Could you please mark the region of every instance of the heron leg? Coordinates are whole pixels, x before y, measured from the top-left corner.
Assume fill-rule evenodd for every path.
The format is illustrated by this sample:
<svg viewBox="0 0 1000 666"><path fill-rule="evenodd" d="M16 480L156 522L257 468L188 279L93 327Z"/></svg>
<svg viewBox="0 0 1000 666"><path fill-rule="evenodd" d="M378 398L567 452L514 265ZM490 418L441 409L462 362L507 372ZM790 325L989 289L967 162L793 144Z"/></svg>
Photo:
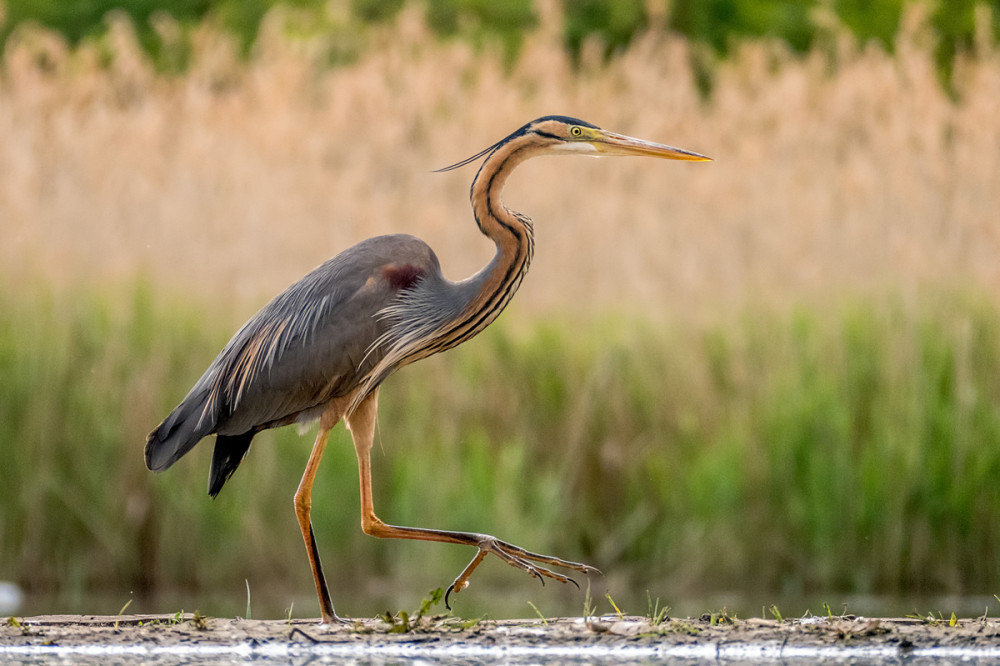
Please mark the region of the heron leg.
<svg viewBox="0 0 1000 666"><path fill-rule="evenodd" d="M323 624L331 624L344 621L336 615L323 571L310 517L311 509L311 491L321 458L327 444L329 432L339 419L339 414L328 411L322 417L318 434L304 473L294 497L295 511L306 548L318 595Z"/></svg>
<svg viewBox="0 0 1000 666"><path fill-rule="evenodd" d="M571 569L585 574L600 573L598 569L587 565L529 551L489 535L476 533L396 526L386 524L375 515L372 496L370 453L373 444L377 409L377 390L358 405L355 411L345 419L351 432L359 467L362 529L366 534L381 538L409 539L461 544L477 547L478 551L473 559L450 585L445 597L446 606L451 592L457 593L468 586L470 576L488 554L493 554L510 565L525 571L543 583L548 578L579 586L572 578L535 564L539 563Z"/></svg>

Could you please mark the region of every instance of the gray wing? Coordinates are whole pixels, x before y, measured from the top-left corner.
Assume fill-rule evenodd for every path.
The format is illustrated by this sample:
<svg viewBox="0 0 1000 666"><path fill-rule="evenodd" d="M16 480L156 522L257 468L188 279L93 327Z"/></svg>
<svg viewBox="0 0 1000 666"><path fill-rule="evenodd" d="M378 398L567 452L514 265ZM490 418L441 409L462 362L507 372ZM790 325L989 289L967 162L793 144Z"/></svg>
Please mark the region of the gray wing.
<svg viewBox="0 0 1000 666"><path fill-rule="evenodd" d="M388 324L376 315L398 297L401 285L386 278L387 268L400 265L414 266L423 274L440 272L436 257L427 245L415 237L399 235L371 238L326 262L270 302L241 329L216 361L220 369L214 388L222 407L216 431L224 435L288 423L301 413L351 393L385 352L371 346L383 334Z"/></svg>
<svg viewBox="0 0 1000 666"><path fill-rule="evenodd" d="M293 422L301 414L351 392L385 352L371 347L389 325L377 315L415 282L426 278L442 280L437 257L423 241L405 234L368 239L332 258L289 287L253 316L231 339L182 402L147 439L146 464L155 471L167 468L208 434L236 435ZM409 269L401 279L395 271L399 266Z"/></svg>

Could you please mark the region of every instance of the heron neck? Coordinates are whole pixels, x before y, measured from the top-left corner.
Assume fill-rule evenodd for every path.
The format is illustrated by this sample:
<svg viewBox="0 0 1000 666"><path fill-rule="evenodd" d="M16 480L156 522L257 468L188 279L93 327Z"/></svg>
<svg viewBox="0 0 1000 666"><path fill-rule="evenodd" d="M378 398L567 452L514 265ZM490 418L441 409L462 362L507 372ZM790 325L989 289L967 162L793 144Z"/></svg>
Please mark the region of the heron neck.
<svg viewBox="0 0 1000 666"><path fill-rule="evenodd" d="M534 249L533 227L529 218L506 207L500 198L508 177L515 167L533 154L531 143L512 142L497 149L484 162L472 184L470 196L475 218L482 233L495 243L497 252L491 262L472 279L479 283L476 297L470 305L470 310L479 310L487 316L476 332L495 319L517 291L530 265Z"/></svg>
<svg viewBox="0 0 1000 666"><path fill-rule="evenodd" d="M489 264L472 277L457 283L427 280L428 287L415 290L397 306L393 316L401 323L416 321L420 324L431 313L440 315L439 319L430 316L430 332L405 330L387 333L390 349L371 373L359 395L365 396L383 379L398 367L454 347L476 335L496 319L516 292L530 264L534 248L533 231L530 219L503 206L501 192L508 176L515 167L533 154L533 137L522 137L499 147L485 160L472 184L470 196L475 217L481 232L495 242L497 252ZM421 314L409 313L408 308L418 308ZM446 288L443 293L434 289L435 285Z"/></svg>
<svg viewBox="0 0 1000 666"><path fill-rule="evenodd" d="M503 189L509 176L516 167L532 155L531 144L512 142L497 149L484 161L473 182L470 191L470 198L476 220L481 232L495 242L500 253L509 256L516 255L521 249L532 246L533 241L532 228L529 220L504 207L501 197Z"/></svg>

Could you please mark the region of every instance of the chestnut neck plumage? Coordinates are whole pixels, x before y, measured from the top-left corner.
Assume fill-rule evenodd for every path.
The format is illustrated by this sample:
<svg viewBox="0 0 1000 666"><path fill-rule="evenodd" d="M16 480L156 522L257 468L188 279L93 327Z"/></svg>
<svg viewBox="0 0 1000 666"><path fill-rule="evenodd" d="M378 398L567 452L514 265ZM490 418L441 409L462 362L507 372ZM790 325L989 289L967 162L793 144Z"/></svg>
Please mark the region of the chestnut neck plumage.
<svg viewBox="0 0 1000 666"><path fill-rule="evenodd" d="M488 265L471 277L458 283L432 279L420 284L398 303L381 311L392 326L371 348L385 348L384 355L371 372L351 409L393 371L417 360L452 348L476 335L494 321L514 295L529 267L534 248L533 231L530 219L505 207L501 201L501 192L508 177L516 166L530 157L540 154L545 147L543 139L534 134L521 132L515 134L490 152L473 181L470 196L475 217L480 230L496 244L496 253Z"/></svg>
<svg viewBox="0 0 1000 666"><path fill-rule="evenodd" d="M532 223L528 217L509 209L502 203L501 194L507 179L517 165L540 152L544 145L540 136L529 133L520 135L496 148L486 159L477 173L470 190L470 197L476 221L482 233L496 244L496 253L490 263L468 281L476 285L475 294L466 307L462 322L453 333L462 341L480 332L496 318L515 294L528 270L534 251L534 240Z"/></svg>

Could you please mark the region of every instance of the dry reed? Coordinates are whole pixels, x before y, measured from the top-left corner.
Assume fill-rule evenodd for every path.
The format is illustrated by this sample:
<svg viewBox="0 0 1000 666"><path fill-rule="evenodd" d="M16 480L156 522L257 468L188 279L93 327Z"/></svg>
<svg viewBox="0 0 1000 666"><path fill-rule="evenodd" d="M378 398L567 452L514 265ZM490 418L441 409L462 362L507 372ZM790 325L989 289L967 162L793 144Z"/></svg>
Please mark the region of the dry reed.
<svg viewBox="0 0 1000 666"><path fill-rule="evenodd" d="M475 271L493 252L473 226L465 195L474 169L436 175L430 171L470 155L531 118L550 112L575 115L615 130L700 151L717 158L714 164L537 160L524 166L509 186L508 203L535 218L539 244L536 264L519 300L523 310L633 308L685 316L762 301L774 304L823 299L842 291L914 291L929 283L969 286L1000 295L1000 122L1000 53L986 48L958 65L959 102L949 100L936 78L920 15L911 13L895 54L840 44L833 72L826 53L795 59L771 44L749 44L718 69L712 99L701 102L687 64L689 46L678 38L651 31L605 66L586 54L579 71L569 65L554 18L548 15L508 74L494 54L432 39L415 14L405 12L393 26L375 32L358 63L333 69L318 66L315 48L281 38L279 13L269 17L253 60L241 64L220 32L206 26L195 35L194 66L182 77L159 77L143 59L129 25L115 22L111 36L112 64L104 68L94 48L71 52L53 35L25 31L9 41L0 78L0 277L13 285L41 279L57 284L117 281L145 273L158 285L234 303L233 321L332 254L367 236L400 231L420 235L438 250L447 274L457 280Z"/></svg>

